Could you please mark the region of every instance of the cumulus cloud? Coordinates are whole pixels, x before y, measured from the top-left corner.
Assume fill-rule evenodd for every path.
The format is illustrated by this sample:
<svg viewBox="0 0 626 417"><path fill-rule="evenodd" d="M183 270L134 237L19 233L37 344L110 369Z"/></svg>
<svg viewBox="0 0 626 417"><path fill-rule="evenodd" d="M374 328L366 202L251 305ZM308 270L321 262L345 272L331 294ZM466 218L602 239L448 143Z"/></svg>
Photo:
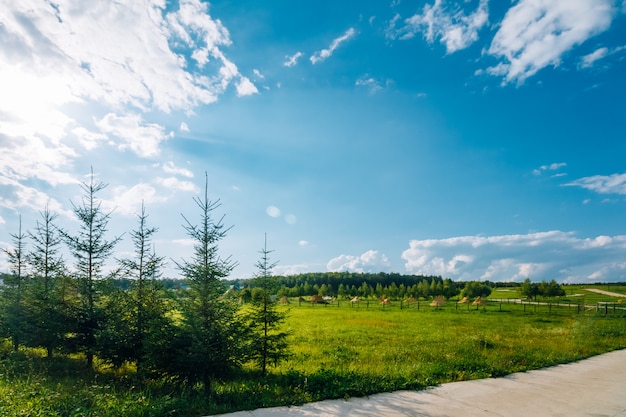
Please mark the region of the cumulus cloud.
<svg viewBox="0 0 626 417"><path fill-rule="evenodd" d="M487 72L495 76L503 77L503 83L522 83L540 70L548 66L558 66L563 55L576 46L581 44L590 38L608 29L616 12L613 0L579 0L557 1L521 0L509 9L492 41L487 53L502 61L496 65L487 68Z"/></svg>
<svg viewBox="0 0 626 417"><path fill-rule="evenodd" d="M171 136L157 123L147 119L176 110L190 113L199 105L213 103L233 85L238 96L255 94L256 88L223 53L232 43L228 30L221 22L210 15L208 3L197 0L182 0L167 10L163 1L140 0L129 2L114 2L95 0L88 5L76 0L59 0L54 3L31 0L0 3L0 112L2 119L0 126L0 177L21 181L37 178L54 185L75 182L67 172L84 151L92 151L106 143L120 150L128 149L141 157L158 156L160 144ZM16 161L15 155L30 155ZM94 119L88 118L85 114L94 114ZM181 130L185 131L186 125L181 123Z"/></svg>
<svg viewBox="0 0 626 417"><path fill-rule="evenodd" d="M51 197L47 194L33 187L24 185L17 181L10 180L6 178L0 177L0 189L3 193L0 193L0 207L4 207L13 210L18 210L22 208L28 208L36 212L47 206L52 213L57 213L67 218L72 218L73 214L71 210L67 210L59 201Z"/></svg>
<svg viewBox="0 0 626 417"><path fill-rule="evenodd" d="M75 178L65 171L77 155L76 151L70 147L62 144L51 146L49 141L42 138L32 137L28 138L20 137L15 138L4 136L0 133L0 180L4 179L7 182L22 181L33 178L43 181L53 186L61 184L73 184L77 182Z"/></svg>
<svg viewBox="0 0 626 417"><path fill-rule="evenodd" d="M297 65L299 58L303 56L302 52L298 51L294 55L288 56L290 55L285 56L286 61L282 64L286 67L292 67L296 65Z"/></svg>
<svg viewBox="0 0 626 417"><path fill-rule="evenodd" d="M299 246L308 246L309 244L309 242L305 240L301 240L298 242Z"/></svg>
<svg viewBox="0 0 626 417"><path fill-rule="evenodd" d="M333 40L331 44L328 49L323 49L314 53L310 58L311 63L314 64L320 63L330 57L339 46L343 43L349 40L355 36L356 32L354 28L349 28L343 35Z"/></svg>
<svg viewBox="0 0 626 417"><path fill-rule="evenodd" d="M246 96L256 94L258 93L258 90L256 86L247 78L246 77L242 77L238 83L236 85L237 95L240 96Z"/></svg>
<svg viewBox="0 0 626 417"><path fill-rule="evenodd" d="M599 175L584 177L570 182L564 185L566 186L575 186L590 190L600 194L615 194L626 195L626 174L613 174L607 176L603 175Z"/></svg>
<svg viewBox="0 0 626 417"><path fill-rule="evenodd" d="M121 151L129 148L138 156L147 158L158 155L159 151L159 143L173 136L170 134L166 134L163 126L155 123L146 123L141 116L136 114L120 116L109 112L104 118L96 121L96 124L103 133L110 134L124 141L117 146Z"/></svg>
<svg viewBox="0 0 626 417"><path fill-rule="evenodd" d="M626 248L626 236L600 236L593 238L578 238L571 232L551 231L521 235L506 235L486 237L480 236L467 236L444 239L418 240L410 241L408 249L403 252L402 257L406 262L405 267L409 273L449 277L455 280L464 280L519 281L529 277L534 280L581 281L595 280L606 281L623 281L626 274L612 274L622 270L620 266L623 262L621 254Z"/></svg>
<svg viewBox="0 0 626 417"><path fill-rule="evenodd" d="M421 13L412 16L404 20L404 25L396 30L395 26L400 19L399 14L393 18L387 31L387 36L392 38L407 39L413 38L417 33L421 33L426 41L432 44L437 40L445 46L448 54L465 49L478 40L478 32L488 24L488 0L481 0L475 10L469 14L453 3L449 5L445 0L435 0L434 5L426 4Z"/></svg>
<svg viewBox="0 0 626 417"><path fill-rule="evenodd" d="M332 272L347 271L364 273L362 272L384 272L390 270L390 262L386 255L382 254L375 250L369 250L359 256L349 255L341 255L330 260L327 264L327 270Z"/></svg>

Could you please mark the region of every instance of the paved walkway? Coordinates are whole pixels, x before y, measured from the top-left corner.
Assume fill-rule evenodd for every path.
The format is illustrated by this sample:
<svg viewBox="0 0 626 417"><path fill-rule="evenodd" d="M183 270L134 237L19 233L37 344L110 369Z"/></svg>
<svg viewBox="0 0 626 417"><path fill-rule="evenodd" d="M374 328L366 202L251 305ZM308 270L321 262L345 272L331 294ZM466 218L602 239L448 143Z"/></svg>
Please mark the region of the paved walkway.
<svg viewBox="0 0 626 417"><path fill-rule="evenodd" d="M422 391L401 391L345 400L328 400L295 407L280 407L232 413L223 415L230 417L319 417L337 416L390 417L410 416L437 417L460 416L476 417L577 416L597 416L626 417L626 348L574 363L538 370L513 374L506 377L444 384L438 387Z"/></svg>

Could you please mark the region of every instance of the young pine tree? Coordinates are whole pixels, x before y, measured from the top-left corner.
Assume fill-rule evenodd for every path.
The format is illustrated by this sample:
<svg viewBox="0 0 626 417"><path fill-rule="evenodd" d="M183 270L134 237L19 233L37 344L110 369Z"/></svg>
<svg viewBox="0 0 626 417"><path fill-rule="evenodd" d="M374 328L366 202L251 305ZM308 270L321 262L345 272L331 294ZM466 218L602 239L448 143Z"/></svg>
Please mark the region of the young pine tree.
<svg viewBox="0 0 626 417"><path fill-rule="evenodd" d="M247 321L250 334L250 357L261 369L262 375L266 376L268 363L272 362L275 366L280 360L288 356L287 333L279 330L286 317L286 313L279 310L276 302L273 298L276 288L275 279L272 275L272 269L278 264L270 262L269 255L273 252L267 249L267 237L265 237L264 247L260 250L261 258L256 264L257 274L253 282L256 296L252 297L251 304L245 317Z"/></svg>
<svg viewBox="0 0 626 417"><path fill-rule="evenodd" d="M104 315L99 302L100 294L98 282L102 277L102 270L105 263L112 253L113 248L120 241L119 236L110 241L105 240L109 220L111 213L104 213L101 207L101 201L95 196L108 185L101 182L94 182L94 175L92 170L89 183L82 181L81 186L84 193L81 206L73 204L73 210L80 224L78 234L72 235L65 231L60 232L75 259L77 289L79 300L72 313L75 325L73 342L77 350L85 353L88 367L92 367L97 345L97 336L104 319Z"/></svg>
<svg viewBox="0 0 626 417"><path fill-rule="evenodd" d="M148 349L147 344L154 332L161 329L164 325L166 307L161 289L157 282L165 258L156 255L152 247L152 238L158 229L147 225L148 216L142 203L141 214L138 215L138 227L130 233L135 250L133 258L119 260L121 276L130 278L134 281L128 291L117 289L110 294L107 306L108 319L100 339L100 352L103 358L118 366L127 361L135 361L137 369L137 375L144 375L144 365Z"/></svg>
<svg viewBox="0 0 626 417"><path fill-rule="evenodd" d="M2 310L4 310L4 323L5 331L11 338L14 351L18 351L19 347L23 340L26 333L27 323L26 311L24 301L27 282L26 261L27 254L25 249L26 241L26 235L22 233L21 215L17 234L11 234L12 239L13 249L2 249L8 258L10 269L10 274L4 276L3 283L3 287L0 292L2 299Z"/></svg>
<svg viewBox="0 0 626 417"><path fill-rule="evenodd" d="M222 259L218 253L218 243L223 239L230 228L225 227L222 219L215 221L212 216L213 211L219 207L219 201L210 201L208 197L208 180L206 178L204 198L193 198L200 211L200 225L195 225L184 216L186 234L195 242L192 258L176 264L188 284L188 294L182 306L184 322L184 337L188 339L186 351L179 354L178 372L188 378L202 382L206 393L210 393L212 381L227 374L229 370L238 364L240 330L235 317L236 307L232 301L222 297L226 289L222 279L228 277L235 265L229 258Z"/></svg>
<svg viewBox="0 0 626 417"><path fill-rule="evenodd" d="M34 233L29 233L33 248L27 256L32 269L32 284L29 289L30 319L31 326L27 342L31 346L41 346L46 349L48 357L52 357L54 349L62 345L64 336L68 329L65 304L62 291L65 278L65 268L64 261L60 253L60 246L62 242L54 223L57 216L46 207L41 214L41 222L37 221Z"/></svg>

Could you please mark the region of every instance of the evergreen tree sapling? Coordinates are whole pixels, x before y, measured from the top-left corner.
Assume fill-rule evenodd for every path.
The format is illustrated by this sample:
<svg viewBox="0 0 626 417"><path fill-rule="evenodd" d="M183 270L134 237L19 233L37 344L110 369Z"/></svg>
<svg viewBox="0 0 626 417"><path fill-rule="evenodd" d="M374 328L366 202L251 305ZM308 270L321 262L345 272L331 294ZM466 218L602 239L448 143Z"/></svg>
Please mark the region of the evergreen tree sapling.
<svg viewBox="0 0 626 417"><path fill-rule="evenodd" d="M2 249L8 259L10 270L10 274L4 276L3 283L3 287L1 292L4 321L3 326L6 332L11 339L14 352L18 350L26 333L26 327L27 321L24 303L24 294L27 282L27 265L26 261L27 256L25 247L26 243L26 236L22 231L22 224L20 215L17 234L11 234L13 247L12 249Z"/></svg>
<svg viewBox="0 0 626 417"><path fill-rule="evenodd" d="M54 349L62 346L64 339L64 335L68 332L67 305L64 298L65 264L60 252L61 238L54 224L57 215L51 213L47 205L43 212L40 212L42 222L38 221L34 232L29 234L33 247L28 256L29 262L32 269L32 283L29 287L28 296L30 306L29 319L32 328L29 329L28 342L30 346L41 346L45 348L48 358L52 356Z"/></svg>
<svg viewBox="0 0 626 417"><path fill-rule="evenodd" d="M142 201L141 212L138 216L138 226L130 234L134 247L134 258L124 259L119 260L120 268L116 275L133 280L130 288L126 291L118 287L112 288L106 304L107 318L103 331L99 340L99 352L102 358L118 366L127 361L135 362L138 374L143 376L144 366L149 349L148 344L152 334L164 326L166 309L165 296L157 280L164 262L164 258L156 255L152 247L152 238L158 228L148 227L145 207Z"/></svg>
<svg viewBox="0 0 626 417"><path fill-rule="evenodd" d="M275 299L275 293L277 288L275 280L272 274L272 269L278 264L270 262L269 255L273 252L267 249L267 236L265 236L264 248L260 250L261 258L256 264L257 274L253 281L255 295L251 298L251 303L245 315L250 333L250 340L249 353L250 357L259 367L263 375L266 375L268 363L271 362L275 365L282 359L288 356L287 333L279 330L286 317L286 312L280 311Z"/></svg>

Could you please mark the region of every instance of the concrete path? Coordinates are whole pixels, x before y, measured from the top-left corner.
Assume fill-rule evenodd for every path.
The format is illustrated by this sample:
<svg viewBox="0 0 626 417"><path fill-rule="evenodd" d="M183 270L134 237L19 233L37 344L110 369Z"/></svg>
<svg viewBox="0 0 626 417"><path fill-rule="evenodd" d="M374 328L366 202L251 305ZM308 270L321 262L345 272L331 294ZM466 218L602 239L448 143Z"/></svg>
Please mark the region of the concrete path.
<svg viewBox="0 0 626 417"><path fill-rule="evenodd" d="M432 417L463 416L475 417L580 416L597 416L626 417L626 349L605 354L578 362L534 371L513 374L506 377L444 384L438 387L422 391L401 391L345 400L328 400L295 407L280 407L224 414L229 417L310 417L345 416L382 417L417 416Z"/></svg>

